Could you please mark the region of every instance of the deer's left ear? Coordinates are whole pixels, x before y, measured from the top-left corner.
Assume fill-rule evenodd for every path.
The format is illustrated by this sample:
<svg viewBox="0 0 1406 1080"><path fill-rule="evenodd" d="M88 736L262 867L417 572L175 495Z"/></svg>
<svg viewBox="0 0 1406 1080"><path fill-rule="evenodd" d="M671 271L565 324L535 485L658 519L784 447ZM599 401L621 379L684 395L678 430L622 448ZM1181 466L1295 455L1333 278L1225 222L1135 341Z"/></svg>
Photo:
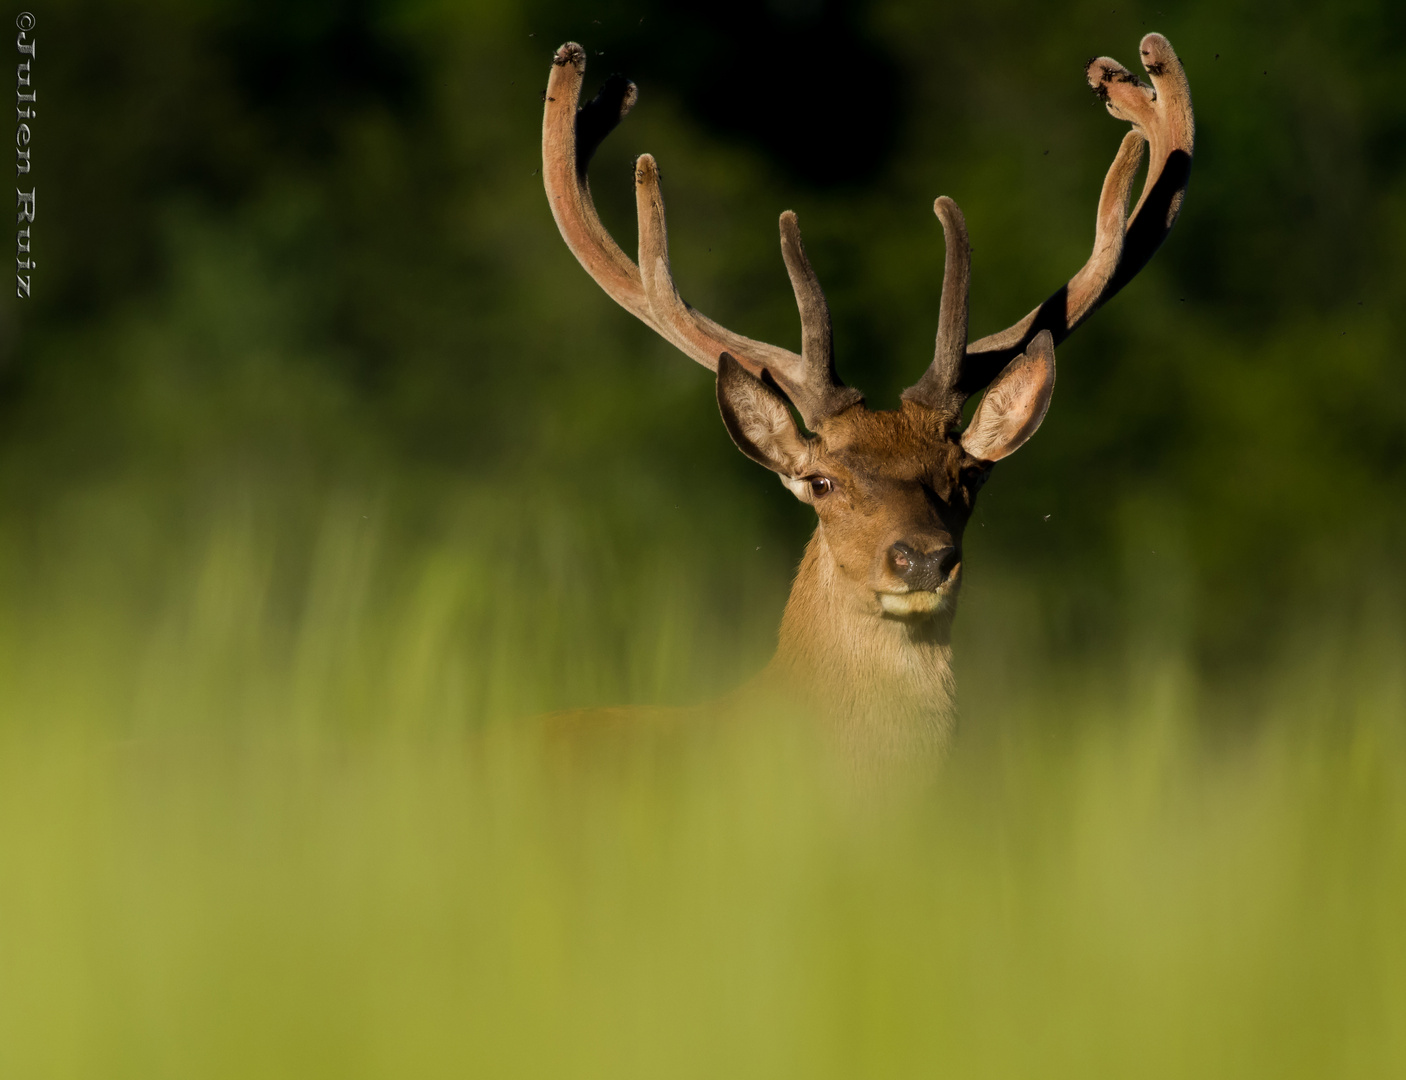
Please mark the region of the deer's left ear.
<svg viewBox="0 0 1406 1080"><path fill-rule="evenodd" d="M994 462L1010 454L1023 445L1038 428L1049 406L1055 381L1055 358L1050 331L1042 331L1029 344L1023 353L1010 362L988 389L961 438L962 447L973 457L983 462Z"/></svg>
<svg viewBox="0 0 1406 1080"><path fill-rule="evenodd" d="M795 477L804 473L810 456L808 441L794 420L788 402L782 394L743 368L729 353L722 352L718 366L716 388L718 404L725 425L734 442L748 457L785 477Z"/></svg>

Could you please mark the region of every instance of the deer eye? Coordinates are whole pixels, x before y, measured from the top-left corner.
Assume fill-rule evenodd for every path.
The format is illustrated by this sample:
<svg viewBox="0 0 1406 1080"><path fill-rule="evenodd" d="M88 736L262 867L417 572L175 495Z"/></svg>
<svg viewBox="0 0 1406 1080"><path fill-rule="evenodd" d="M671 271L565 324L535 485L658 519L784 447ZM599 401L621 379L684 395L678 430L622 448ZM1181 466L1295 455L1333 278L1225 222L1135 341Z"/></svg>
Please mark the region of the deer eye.
<svg viewBox="0 0 1406 1080"><path fill-rule="evenodd" d="M833 483L828 477L820 476L813 476L808 478L808 482L813 495L818 498L828 494L833 490Z"/></svg>

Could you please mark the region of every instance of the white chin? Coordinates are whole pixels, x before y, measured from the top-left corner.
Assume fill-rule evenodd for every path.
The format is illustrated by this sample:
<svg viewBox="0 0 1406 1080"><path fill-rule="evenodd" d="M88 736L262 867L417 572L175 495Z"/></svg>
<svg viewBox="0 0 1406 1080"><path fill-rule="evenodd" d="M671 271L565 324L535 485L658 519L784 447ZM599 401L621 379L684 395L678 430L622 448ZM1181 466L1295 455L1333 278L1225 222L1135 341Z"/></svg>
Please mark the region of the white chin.
<svg viewBox="0 0 1406 1080"><path fill-rule="evenodd" d="M882 592L877 595L885 613L896 616L908 617L934 614L941 608L946 600L946 593L937 591L914 591L900 594Z"/></svg>

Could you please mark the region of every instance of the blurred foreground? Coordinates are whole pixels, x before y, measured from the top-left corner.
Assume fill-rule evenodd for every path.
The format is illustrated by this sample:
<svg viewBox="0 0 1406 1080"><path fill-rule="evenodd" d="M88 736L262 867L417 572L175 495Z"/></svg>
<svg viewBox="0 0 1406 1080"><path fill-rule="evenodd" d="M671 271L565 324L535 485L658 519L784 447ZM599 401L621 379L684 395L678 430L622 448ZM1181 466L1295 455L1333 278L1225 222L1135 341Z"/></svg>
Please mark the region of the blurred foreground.
<svg viewBox="0 0 1406 1080"><path fill-rule="evenodd" d="M1171 655L1023 683L967 663L967 686L1005 685L1000 698L969 697L957 750L933 776L860 784L799 726L771 718L573 761L541 753L531 710L596 694L684 699L693 691L676 674L705 663L668 657L666 641L706 622L706 606L616 580L643 615L621 634L579 641L590 585L566 572L536 596L516 583L544 573L538 551L507 567L462 546L417 554L394 549L350 500L327 510L298 569L297 541L237 514L167 561L165 598L156 604L116 599L125 587L83 562L56 565L42 604L12 593L0 609L0 1074L37 1077L344 1076L910 1076L936 1069L965 1076L1398 1076L1406 1066L1406 731L1400 639L1383 629L1302 655L1240 724L1222 722L1243 703L1203 690ZM541 663L540 635L577 638L562 666Z"/></svg>

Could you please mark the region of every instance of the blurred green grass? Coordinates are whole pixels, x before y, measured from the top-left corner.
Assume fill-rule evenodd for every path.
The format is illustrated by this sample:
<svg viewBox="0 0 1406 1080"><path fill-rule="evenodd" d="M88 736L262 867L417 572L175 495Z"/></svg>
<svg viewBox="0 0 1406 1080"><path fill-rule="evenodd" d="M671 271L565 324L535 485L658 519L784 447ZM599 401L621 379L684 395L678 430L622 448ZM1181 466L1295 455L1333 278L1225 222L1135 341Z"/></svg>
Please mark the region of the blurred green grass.
<svg viewBox="0 0 1406 1080"><path fill-rule="evenodd" d="M283 536L252 513L215 522L193 550L169 549L168 590L159 602L0 603L0 1073L18 1076L897 1076L929 1071L981 1076L1396 1076L1406 1062L1406 935L1399 916L1406 875L1406 694L1399 633L1380 625L1286 661L1255 715L1218 723L1245 704L1216 696L1171 652L1129 653L1117 664L965 696L963 738L935 774L856 778L803 728L761 713L733 726L698 725L690 738L569 761L544 751L531 712L566 701L688 698L699 663L726 635L672 656L660 640L708 625L707 604L662 591L645 565L609 584L640 601L612 636L588 600L602 580L566 573L525 610L520 582L543 566L534 550L505 561L452 542L417 553L390 542L341 495L329 502L281 602L270 589ZM968 656L963 687L1003 685Z"/></svg>

